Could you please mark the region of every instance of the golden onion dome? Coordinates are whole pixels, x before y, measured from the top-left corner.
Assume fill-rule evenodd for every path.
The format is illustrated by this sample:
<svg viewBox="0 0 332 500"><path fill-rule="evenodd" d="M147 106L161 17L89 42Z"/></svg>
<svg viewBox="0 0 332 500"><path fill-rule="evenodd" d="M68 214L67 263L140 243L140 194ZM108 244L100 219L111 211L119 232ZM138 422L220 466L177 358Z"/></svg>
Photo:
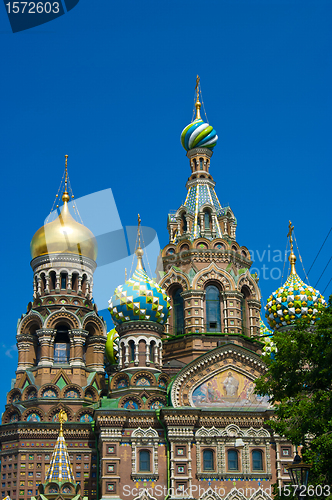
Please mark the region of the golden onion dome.
<svg viewBox="0 0 332 500"><path fill-rule="evenodd" d="M59 253L67 253L85 256L95 261L97 256L98 249L96 240L93 234L88 228L74 220L69 211L68 202L70 199L67 189L67 162L66 164L66 173L65 190L62 197L63 205L61 212L55 220L42 226L35 234L31 241L30 247L32 259L43 255Z"/></svg>

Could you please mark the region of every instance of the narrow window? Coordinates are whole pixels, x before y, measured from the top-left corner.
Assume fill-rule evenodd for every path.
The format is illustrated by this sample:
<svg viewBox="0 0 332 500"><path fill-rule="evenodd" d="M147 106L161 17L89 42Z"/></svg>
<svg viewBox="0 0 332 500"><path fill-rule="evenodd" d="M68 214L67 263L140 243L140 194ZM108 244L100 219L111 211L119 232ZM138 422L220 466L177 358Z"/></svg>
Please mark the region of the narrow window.
<svg viewBox="0 0 332 500"><path fill-rule="evenodd" d="M203 170L203 160L201 157L199 160L200 166L200 170Z"/></svg>
<svg viewBox="0 0 332 500"><path fill-rule="evenodd" d="M204 213L204 224L205 230L211 229L210 224L210 214L208 210L207 209Z"/></svg>
<svg viewBox="0 0 332 500"><path fill-rule="evenodd" d="M207 332L221 332L221 322L220 301L220 293L218 288L213 285L209 285L206 289L206 314Z"/></svg>
<svg viewBox="0 0 332 500"><path fill-rule="evenodd" d="M183 303L183 299L181 295L182 291L182 289L177 289L173 295L173 334L177 335L180 334L184 333L184 318Z"/></svg>
<svg viewBox="0 0 332 500"><path fill-rule="evenodd" d="M238 469L238 454L236 450L229 450L228 453L228 470L233 471L237 471Z"/></svg>
<svg viewBox="0 0 332 500"><path fill-rule="evenodd" d="M66 285L67 279L66 281L67 275L65 273L61 273L61 289L66 289Z"/></svg>
<svg viewBox="0 0 332 500"><path fill-rule="evenodd" d="M203 467L205 471L215 470L214 469L213 450L204 450L203 453Z"/></svg>
<svg viewBox="0 0 332 500"><path fill-rule="evenodd" d="M241 291L242 295L241 302L241 311L242 329L242 333L245 335L250 336L250 329L248 328L249 322L249 315L248 300L250 296L250 293L247 287L242 287Z"/></svg>
<svg viewBox="0 0 332 500"><path fill-rule="evenodd" d="M142 472L150 472L151 468L150 467L150 452L146 450L141 450L139 453L139 471Z"/></svg>
<svg viewBox="0 0 332 500"><path fill-rule="evenodd" d="M263 462L262 451L258 450L254 450L252 453L252 457L253 471L259 471L263 470Z"/></svg>
<svg viewBox="0 0 332 500"><path fill-rule="evenodd" d="M73 274L72 277L72 290L77 291L78 289L78 276L77 274Z"/></svg>
<svg viewBox="0 0 332 500"><path fill-rule="evenodd" d="M183 214L181 218L182 222L182 233L188 232L187 231L187 221L185 215Z"/></svg>
<svg viewBox="0 0 332 500"><path fill-rule="evenodd" d="M135 359L135 344L133 340L132 340L130 341L129 342L129 349L130 357L130 361L134 361Z"/></svg>
<svg viewBox="0 0 332 500"><path fill-rule="evenodd" d="M153 340L150 344L149 348L150 354L150 362L154 362L154 351L155 343Z"/></svg>
<svg viewBox="0 0 332 500"><path fill-rule="evenodd" d="M68 363L70 355L70 346L68 334L68 327L60 325L57 329L57 332L55 337L54 346L54 363Z"/></svg>
<svg viewBox="0 0 332 500"><path fill-rule="evenodd" d="M51 289L54 290L56 286L56 273L53 271L51 271L50 274L51 285Z"/></svg>

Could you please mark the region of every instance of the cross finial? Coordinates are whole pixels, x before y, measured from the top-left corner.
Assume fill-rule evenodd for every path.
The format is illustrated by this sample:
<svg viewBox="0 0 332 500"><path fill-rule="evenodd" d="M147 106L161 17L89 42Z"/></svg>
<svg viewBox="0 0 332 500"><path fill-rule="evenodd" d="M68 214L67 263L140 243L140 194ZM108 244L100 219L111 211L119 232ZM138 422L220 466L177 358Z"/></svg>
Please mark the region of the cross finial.
<svg viewBox="0 0 332 500"><path fill-rule="evenodd" d="M287 235L290 239L291 250L293 250L293 239L292 234L294 229L294 225L293 227L291 221L289 221L289 231Z"/></svg>
<svg viewBox="0 0 332 500"><path fill-rule="evenodd" d="M62 201L64 202L68 202L70 199L67 189L68 175L68 155L65 155L65 189L62 197Z"/></svg>
<svg viewBox="0 0 332 500"><path fill-rule="evenodd" d="M63 436L63 423L67 421L67 415L66 413L62 408L59 413L59 415L60 431L59 436Z"/></svg>
<svg viewBox="0 0 332 500"><path fill-rule="evenodd" d="M136 269L140 270L144 269L142 262L143 252L142 248L141 247L140 233L141 219L140 215L138 213L138 246L135 253L137 258L137 267Z"/></svg>
<svg viewBox="0 0 332 500"><path fill-rule="evenodd" d="M142 247L141 246L140 241L140 232L141 218L139 214L138 215L138 248Z"/></svg>
<svg viewBox="0 0 332 500"><path fill-rule="evenodd" d="M201 104L199 100L199 93L200 79L199 75L197 75L196 82L195 90L196 92L196 101L195 105L196 109L196 119L201 119L200 112Z"/></svg>
<svg viewBox="0 0 332 500"><path fill-rule="evenodd" d="M291 274L296 274L295 266L296 258L296 257L293 251L293 236L292 236L294 229L294 225L293 227L291 221L289 221L289 231L287 235L290 241L290 248L291 252L289 257L289 261L291 265Z"/></svg>

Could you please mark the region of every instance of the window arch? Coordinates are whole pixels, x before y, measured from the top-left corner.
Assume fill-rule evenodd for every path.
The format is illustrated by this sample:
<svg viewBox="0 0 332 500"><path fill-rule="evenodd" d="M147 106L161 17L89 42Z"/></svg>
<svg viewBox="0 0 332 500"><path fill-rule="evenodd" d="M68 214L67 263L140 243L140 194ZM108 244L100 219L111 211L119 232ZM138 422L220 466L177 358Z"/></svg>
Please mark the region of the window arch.
<svg viewBox="0 0 332 500"><path fill-rule="evenodd" d="M142 472L150 472L151 470L151 456L150 451L146 450L140 450L139 453L139 471Z"/></svg>
<svg viewBox="0 0 332 500"><path fill-rule="evenodd" d="M263 469L263 454L261 450L253 450L252 453L252 470L255 471L262 471Z"/></svg>
<svg viewBox="0 0 332 500"><path fill-rule="evenodd" d="M203 470L206 471L210 471L214 470L214 455L213 450L208 449L203 451Z"/></svg>
<svg viewBox="0 0 332 500"><path fill-rule="evenodd" d="M228 470L231 471L238 471L239 469L238 456L238 452L235 450L228 450L227 454L228 462Z"/></svg>
<svg viewBox="0 0 332 500"><path fill-rule="evenodd" d="M68 333L68 327L65 325L58 325L54 342L54 363L68 363L70 356L70 345Z"/></svg>
<svg viewBox="0 0 332 500"><path fill-rule="evenodd" d="M199 158L200 171L201 170L203 170L203 158Z"/></svg>
<svg viewBox="0 0 332 500"><path fill-rule="evenodd" d="M206 289L206 320L207 332L221 332L221 321L220 300L220 292L218 288L213 285L209 285Z"/></svg>
<svg viewBox="0 0 332 500"><path fill-rule="evenodd" d="M181 297L182 290L183 289L179 288L174 291L174 292L172 296L173 300L173 334L176 335L184 333L184 302L182 296Z"/></svg>

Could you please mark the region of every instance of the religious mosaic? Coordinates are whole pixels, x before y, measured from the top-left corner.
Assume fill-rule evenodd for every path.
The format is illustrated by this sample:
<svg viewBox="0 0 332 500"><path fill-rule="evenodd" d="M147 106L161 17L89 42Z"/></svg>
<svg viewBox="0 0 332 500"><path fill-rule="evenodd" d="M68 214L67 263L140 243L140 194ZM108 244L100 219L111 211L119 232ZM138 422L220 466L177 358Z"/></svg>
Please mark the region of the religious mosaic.
<svg viewBox="0 0 332 500"><path fill-rule="evenodd" d="M218 407L222 406L229 407L253 407L251 408L261 407L268 408L269 404L267 397L263 397L254 394L255 385L254 381L232 369L227 369L213 376L198 386L192 393L192 401L194 406L201 407Z"/></svg>

